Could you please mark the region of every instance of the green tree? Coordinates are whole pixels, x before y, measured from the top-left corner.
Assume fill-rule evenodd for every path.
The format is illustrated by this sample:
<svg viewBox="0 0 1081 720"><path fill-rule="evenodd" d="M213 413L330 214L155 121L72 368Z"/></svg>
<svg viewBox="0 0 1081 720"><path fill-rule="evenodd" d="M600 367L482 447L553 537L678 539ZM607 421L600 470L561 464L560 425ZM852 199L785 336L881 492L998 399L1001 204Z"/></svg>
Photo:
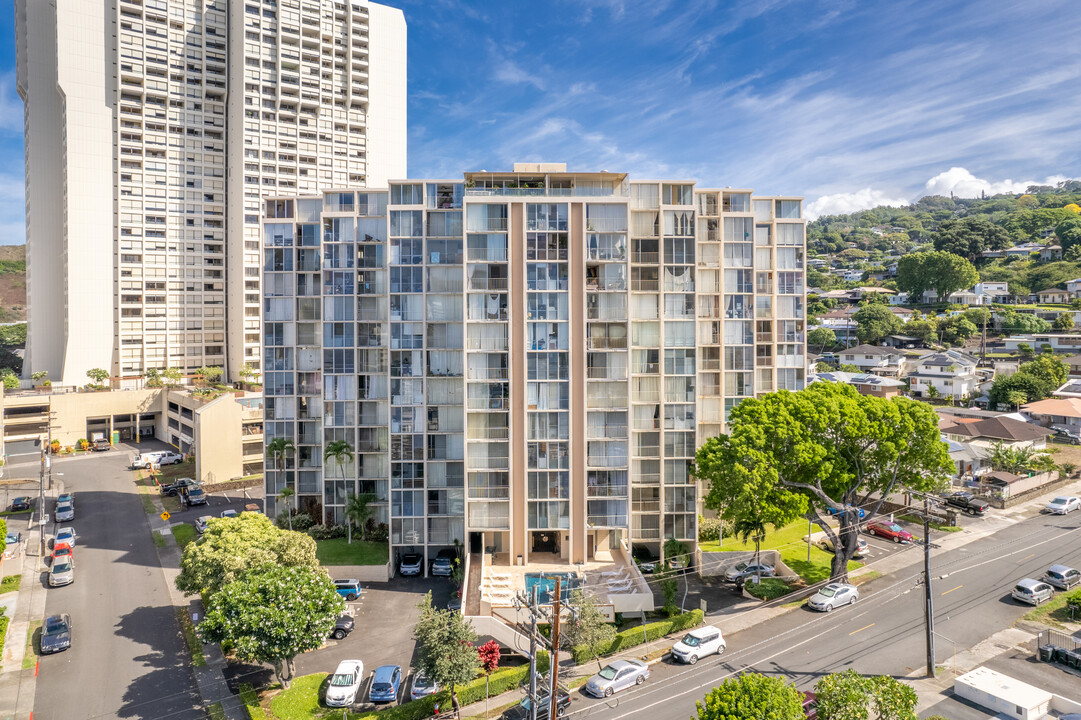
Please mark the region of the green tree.
<svg viewBox="0 0 1081 720"><path fill-rule="evenodd" d="M1063 312L1058 315L1053 323L1053 328L1061 330L1068 330L1074 328L1075 324L1072 315L1066 312Z"/></svg>
<svg viewBox="0 0 1081 720"><path fill-rule="evenodd" d="M902 334L918 338L925 343L937 343L938 339L936 321L932 319L922 319L920 320L912 320L904 324L902 328Z"/></svg>
<svg viewBox="0 0 1081 720"><path fill-rule="evenodd" d="M707 440L697 452L694 476L709 483L704 505L721 513L753 496L764 507L807 507L806 516L824 530L835 548L830 577L835 580L847 579L847 564L856 548L859 507L864 509L868 520L878 514L882 499L903 488L926 492L938 489L953 470L946 443L941 440L937 417L929 405L905 397L883 398L860 395L853 387L837 383L815 383L798 392L779 391L744 400L730 412L729 433ZM827 510L835 512L840 524L840 537L821 516Z"/></svg>
<svg viewBox="0 0 1081 720"><path fill-rule="evenodd" d="M197 542L190 543L185 547L180 564L180 572L176 579L176 587L187 595L205 592L211 594L218 592L226 585L255 570L268 566L293 567L301 566L318 567L315 542L308 535L276 528L265 515L256 513L243 513L229 523L211 522Z"/></svg>
<svg viewBox="0 0 1081 720"><path fill-rule="evenodd" d="M368 493L358 495L349 493L345 507L345 515L347 523L347 544L351 544L351 531L354 525L362 530L364 539L366 539L365 527L367 521L374 513L371 503L375 501L375 495Z"/></svg>
<svg viewBox="0 0 1081 720"><path fill-rule="evenodd" d="M952 252L918 252L903 256L898 262L897 286L900 290L907 291L912 302L920 302L924 290L932 290L937 294L940 301L946 299L950 294L973 285L979 281L979 276L971 262Z"/></svg>
<svg viewBox="0 0 1081 720"><path fill-rule="evenodd" d="M937 323L937 331L940 339L944 342L953 345L959 345L963 344L965 340L979 332L979 328L965 317L960 315L956 315L942 320Z"/></svg>
<svg viewBox="0 0 1081 720"><path fill-rule="evenodd" d="M1041 333L1047 332L1052 326L1049 322L1031 313L1020 313L1010 308L1005 308L999 324L1000 330L1005 334L1018 334Z"/></svg>
<svg viewBox="0 0 1081 720"><path fill-rule="evenodd" d="M698 720L804 720L801 692L780 677L774 677L748 672L727 679L708 693L703 700L696 703Z"/></svg>
<svg viewBox="0 0 1081 720"><path fill-rule="evenodd" d="M570 618L562 627L562 633L567 647L586 646L601 670L600 653L609 646L615 636L616 631L599 608L594 597L576 588L570 593L570 604L573 611Z"/></svg>
<svg viewBox="0 0 1081 720"><path fill-rule="evenodd" d="M1055 228L1064 221L1073 216L1071 212L1062 208L1038 208L1036 209L1026 209L1013 213L1004 221L1004 229L1018 239L1029 239L1037 237L1045 230L1049 228Z"/></svg>
<svg viewBox="0 0 1081 720"><path fill-rule="evenodd" d="M246 363L238 372L239 376L245 381L251 383L259 383L260 371L251 363Z"/></svg>
<svg viewBox="0 0 1081 720"><path fill-rule="evenodd" d="M1071 215L1058 224L1055 229L1055 234L1058 239L1059 243L1067 254L1075 247L1081 244L1081 219L1075 215Z"/></svg>
<svg viewBox="0 0 1081 720"><path fill-rule="evenodd" d="M284 437L276 437L267 442L265 450L267 458L272 460L281 480L281 475L285 469L285 465L288 455L295 453L295 445L292 440ZM279 499L285 500L295 495L295 490L287 486L283 485L278 494ZM290 513L290 529L292 529L292 514ZM287 495L282 494L287 490L289 491ZM290 512L288 507L285 512Z"/></svg>
<svg viewBox="0 0 1081 720"><path fill-rule="evenodd" d="M819 680L815 686L819 717L823 720L869 720L872 710L877 720L915 720L918 697L912 688L890 676L862 676L852 668L844 672L829 674Z"/></svg>
<svg viewBox="0 0 1081 720"><path fill-rule="evenodd" d="M807 339L808 348L816 348L817 352L821 352L836 345L836 337L833 330L825 327L818 327L808 332Z"/></svg>
<svg viewBox="0 0 1081 720"><path fill-rule="evenodd" d="M1018 343L1018 351L1022 357L1031 357L1034 353L1033 347L1030 344L1021 342L1023 343Z"/></svg>
<svg viewBox="0 0 1081 720"><path fill-rule="evenodd" d="M92 368L86 372L86 375L97 384L102 385L110 379L110 374L108 371L101 368Z"/></svg>
<svg viewBox="0 0 1081 720"><path fill-rule="evenodd" d="M38 371L31 374L32 380L36 383L42 384L47 380L48 376L48 371Z"/></svg>
<svg viewBox="0 0 1081 720"><path fill-rule="evenodd" d="M1028 398L1025 392L1017 390L1006 391L1004 400L1008 405L1012 406L1015 410L1019 410L1020 406L1028 402Z"/></svg>
<svg viewBox="0 0 1081 720"><path fill-rule="evenodd" d="M283 486L278 492L277 497L285 503L288 504L289 499L296 495L294 489L288 486ZM288 529L293 530L292 522L293 516L292 508L286 507L285 511L288 521ZM278 522L280 525L280 512L278 515Z"/></svg>
<svg viewBox="0 0 1081 720"><path fill-rule="evenodd" d="M283 567L269 565L228 584L210 598L204 620L198 625L198 633L203 642L213 643L230 642L239 660L273 664L278 681L287 689L295 673L294 659L296 655L319 648L324 644L344 606L333 581L323 568L303 566Z"/></svg>
<svg viewBox="0 0 1081 720"><path fill-rule="evenodd" d="M162 383L160 370L156 368L149 368L145 371L144 376L147 387L158 387Z"/></svg>
<svg viewBox="0 0 1081 720"><path fill-rule="evenodd" d="M990 323L991 312L986 308L982 307L973 307L963 311L963 317L977 327L982 327L985 322Z"/></svg>
<svg viewBox="0 0 1081 720"><path fill-rule="evenodd" d="M477 633L461 613L448 610L444 611L432 607L430 591L419 604L420 617L414 626L413 635L416 642L417 659L415 667L441 686L448 688L456 703L456 686L472 681L477 675L479 664L478 654L473 644L477 638Z"/></svg>
<svg viewBox="0 0 1081 720"><path fill-rule="evenodd" d="M1010 234L1003 228L995 225L985 218L977 216L956 220L946 220L940 223L933 237L935 250L948 252L974 262L979 254L987 250L998 250L1012 246Z"/></svg>
<svg viewBox="0 0 1081 720"><path fill-rule="evenodd" d="M3 368L0 372L0 380L2 382L5 389L17 389L20 384L19 378L11 368Z"/></svg>
<svg viewBox="0 0 1081 720"><path fill-rule="evenodd" d="M867 304L853 314L852 319L857 323L856 334L861 342L866 343L876 344L889 335L898 333L901 329L903 324L899 317L892 312L888 306L877 304Z"/></svg>
<svg viewBox="0 0 1081 720"><path fill-rule="evenodd" d="M161 371L160 376L162 382L168 386L175 386L180 384L181 380L181 374L179 369L174 367L169 367Z"/></svg>
<svg viewBox="0 0 1081 720"><path fill-rule="evenodd" d="M352 462L354 458L354 453L353 448L348 441L342 440L336 440L326 444L324 448L323 459L325 465L332 459L337 466L339 474L339 478L344 484L345 476L345 465Z"/></svg>

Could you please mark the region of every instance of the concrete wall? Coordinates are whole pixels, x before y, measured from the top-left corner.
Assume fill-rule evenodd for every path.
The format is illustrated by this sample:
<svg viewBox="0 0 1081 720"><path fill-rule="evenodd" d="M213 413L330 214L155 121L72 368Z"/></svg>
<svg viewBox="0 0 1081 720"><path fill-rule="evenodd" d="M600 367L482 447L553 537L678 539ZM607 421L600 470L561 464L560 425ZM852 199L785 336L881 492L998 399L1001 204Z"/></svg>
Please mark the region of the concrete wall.
<svg viewBox="0 0 1081 720"><path fill-rule="evenodd" d="M389 562L385 564L357 566L347 565L324 566L334 579L357 579L362 583L381 582L388 582L392 575L392 567Z"/></svg>
<svg viewBox="0 0 1081 720"><path fill-rule="evenodd" d="M722 576L727 569L741 562L748 562L754 559L754 550L742 551L703 552L699 548L696 552L696 566L701 577L713 577ZM794 580L799 576L782 561L779 553L775 550L762 550L759 555L763 563L773 565L776 577L786 580Z"/></svg>

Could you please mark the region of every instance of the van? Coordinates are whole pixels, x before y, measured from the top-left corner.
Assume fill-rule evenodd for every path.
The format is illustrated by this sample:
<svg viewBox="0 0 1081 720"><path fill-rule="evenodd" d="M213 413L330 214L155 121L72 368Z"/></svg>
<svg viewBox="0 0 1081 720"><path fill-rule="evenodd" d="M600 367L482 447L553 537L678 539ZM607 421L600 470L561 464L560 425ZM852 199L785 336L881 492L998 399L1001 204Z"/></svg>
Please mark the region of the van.
<svg viewBox="0 0 1081 720"><path fill-rule="evenodd" d="M1047 583L1028 578L1018 582L1012 592L1012 597L1017 600L1037 606L1041 603L1046 601L1052 598L1054 594L1054 589Z"/></svg>
<svg viewBox="0 0 1081 720"><path fill-rule="evenodd" d="M131 467L134 469L144 469L149 468L158 463L161 458L166 453L163 451L159 451L157 452L142 453L133 459Z"/></svg>
<svg viewBox="0 0 1081 720"><path fill-rule="evenodd" d="M700 658L709 655L723 653L727 646L720 629L710 624L693 629L673 646L670 652L673 660L693 665L697 663Z"/></svg>
<svg viewBox="0 0 1081 720"><path fill-rule="evenodd" d="M1051 566L1046 572L1041 580L1061 590L1067 590L1081 581L1081 572L1076 569L1063 565L1056 564Z"/></svg>

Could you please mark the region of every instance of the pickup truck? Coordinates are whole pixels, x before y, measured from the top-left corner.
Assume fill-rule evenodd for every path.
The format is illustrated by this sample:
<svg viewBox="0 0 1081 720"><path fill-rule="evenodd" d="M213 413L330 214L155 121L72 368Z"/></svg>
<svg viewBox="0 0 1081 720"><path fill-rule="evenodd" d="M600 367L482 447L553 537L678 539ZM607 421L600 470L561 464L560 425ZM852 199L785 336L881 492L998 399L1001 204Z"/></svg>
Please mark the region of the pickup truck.
<svg viewBox="0 0 1081 720"><path fill-rule="evenodd" d="M955 492L941 497L941 500L944 504L958 508L967 514L974 516L979 515L983 515L990 506L988 502L978 499L966 492Z"/></svg>

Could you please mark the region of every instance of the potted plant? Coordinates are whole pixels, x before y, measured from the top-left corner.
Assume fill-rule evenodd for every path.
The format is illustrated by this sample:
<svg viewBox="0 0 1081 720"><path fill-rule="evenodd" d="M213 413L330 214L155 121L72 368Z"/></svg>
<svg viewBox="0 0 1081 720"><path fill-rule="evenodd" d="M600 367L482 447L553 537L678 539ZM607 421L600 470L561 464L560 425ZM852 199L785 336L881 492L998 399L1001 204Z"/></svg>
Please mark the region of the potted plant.
<svg viewBox="0 0 1081 720"><path fill-rule="evenodd" d="M47 380L48 375L48 371L33 372L31 376L35 387L50 386L51 382Z"/></svg>

